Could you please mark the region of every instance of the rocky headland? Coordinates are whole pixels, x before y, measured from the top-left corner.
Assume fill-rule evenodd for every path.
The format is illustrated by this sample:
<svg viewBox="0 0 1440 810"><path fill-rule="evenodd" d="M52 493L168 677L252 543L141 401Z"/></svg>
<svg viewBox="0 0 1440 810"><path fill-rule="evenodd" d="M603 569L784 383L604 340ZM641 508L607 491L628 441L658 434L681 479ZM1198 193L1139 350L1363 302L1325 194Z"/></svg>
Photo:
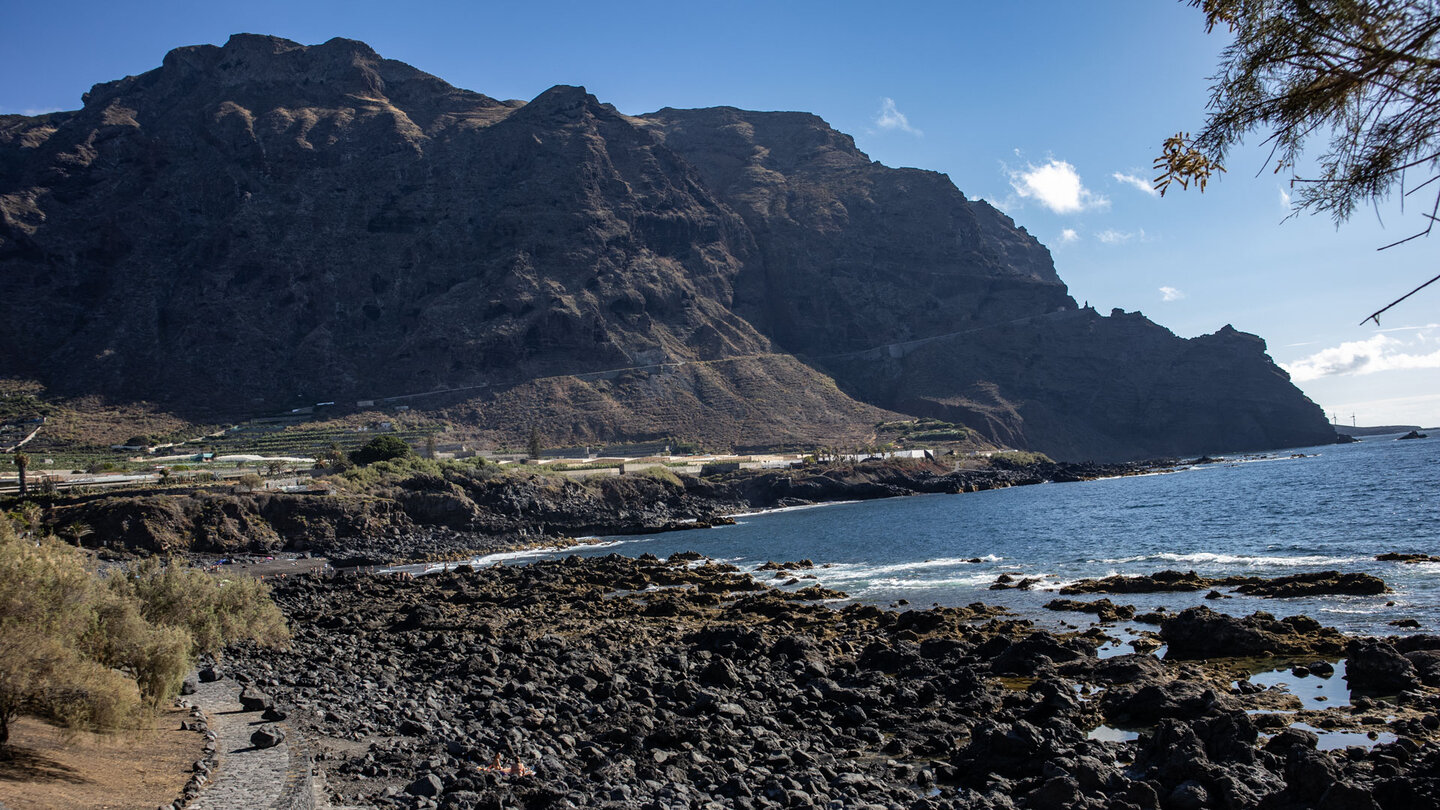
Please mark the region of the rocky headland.
<svg viewBox="0 0 1440 810"><path fill-rule="evenodd" d="M1440 725L1440 638L1348 639L1307 619L1234 618L1198 607L1164 619L1160 633L1167 655L1097 656L1102 631L1058 637L984 605L899 612L855 604L840 610L692 555L633 559L611 556L452 572L413 579L357 575L292 577L276 583L276 596L297 632L293 648L282 653L233 648L220 669L246 684L256 712L264 707L314 741L318 767L336 802L372 806L466 808L545 807L1266 808L1412 808L1434 806L1440 792L1435 734ZM1335 659L1346 662L1347 699L1326 706L1251 681L1251 673L1292 666L1317 680L1336 678ZM1341 732L1356 742L1346 747L1327 742Z"/></svg>
<svg viewBox="0 0 1440 810"><path fill-rule="evenodd" d="M453 559L472 553L565 543L578 536L644 533L707 527L734 513L797 505L937 493L961 493L1050 482L1068 482L1146 472L1166 463L1077 464L1045 462L956 469L949 465L925 462L869 462L804 466L780 470L745 470L705 477L628 475L579 479L491 467L449 467L441 474L405 473L361 491L328 494L236 493L227 490L169 490L139 495L58 496L50 500L46 520L59 531L80 523L93 530L77 540L112 554L199 553L211 554L305 552L363 564L420 559Z"/></svg>
<svg viewBox="0 0 1440 810"><path fill-rule="evenodd" d="M234 420L325 402L356 409L396 396L487 441L521 443L532 428L561 444L677 436L710 444L866 444L876 423L909 414L965 424L996 445L1039 450L1055 458L1112 460L1320 444L1336 438L1324 415L1268 357L1263 339L1227 327L1187 341L1137 313L1101 314L1071 299L1047 248L1001 211L964 195L943 173L881 166L820 118L803 112L754 112L725 107L626 115L578 86L556 86L525 103L461 89L347 38L310 46L275 37L239 33L224 44L175 48L152 71L94 85L77 110L0 119L0 375L43 382L54 395L150 403L192 423Z"/></svg>

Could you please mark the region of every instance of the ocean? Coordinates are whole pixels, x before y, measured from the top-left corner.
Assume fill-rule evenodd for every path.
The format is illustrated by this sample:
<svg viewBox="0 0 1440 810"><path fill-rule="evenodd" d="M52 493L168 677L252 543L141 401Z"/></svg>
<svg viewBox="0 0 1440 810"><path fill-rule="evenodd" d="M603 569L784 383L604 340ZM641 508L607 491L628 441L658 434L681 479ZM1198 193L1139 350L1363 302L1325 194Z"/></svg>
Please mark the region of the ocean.
<svg viewBox="0 0 1440 810"><path fill-rule="evenodd" d="M594 539L580 547L561 551L498 555L478 562L519 561L576 554L668 555L689 549L750 571L767 561L813 560L815 579L800 582L845 591L851 601L914 607L964 605L979 601L1003 606L1044 626L1086 625L1092 616L1043 609L1063 585L1083 578L1177 570L1217 576L1235 574L1269 577L1333 569L1371 573L1385 580L1395 592L1384 595L1267 599L1236 594L1226 599L1205 599L1205 592L1110 595L1111 600L1147 611L1162 606L1172 611L1199 604L1240 616L1263 610L1281 616L1304 614L1350 633L1440 632L1440 563L1407 564L1374 560L1377 553L1394 552L1440 553L1440 437L1398 442L1395 436L1376 436L1354 444L1302 448L1267 454L1221 454L1225 460L1161 473L1074 483L1028 486L957 495L928 495L806 507L737 517L737 525L703 530ZM1040 579L1029 591L988 589L1001 574ZM1389 621L1417 619L1421 629L1398 631Z"/></svg>

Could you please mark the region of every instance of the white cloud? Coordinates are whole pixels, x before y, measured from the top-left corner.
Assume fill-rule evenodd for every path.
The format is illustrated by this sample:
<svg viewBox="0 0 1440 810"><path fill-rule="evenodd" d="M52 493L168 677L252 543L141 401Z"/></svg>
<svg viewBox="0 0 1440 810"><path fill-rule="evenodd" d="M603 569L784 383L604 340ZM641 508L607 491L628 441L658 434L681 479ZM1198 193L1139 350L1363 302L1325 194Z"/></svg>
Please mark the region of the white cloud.
<svg viewBox="0 0 1440 810"><path fill-rule="evenodd" d="M917 136L923 135L922 131L912 126L905 115L898 110L893 99L887 97L882 99L880 111L875 120L875 124L882 129L902 131Z"/></svg>
<svg viewBox="0 0 1440 810"><path fill-rule="evenodd" d="M1127 173L1116 172L1111 175L1117 181L1129 185L1152 197L1158 197L1159 193L1148 180L1136 175Z"/></svg>
<svg viewBox="0 0 1440 810"><path fill-rule="evenodd" d="M1010 172L1010 184L1021 198L1035 199L1055 213L1066 214L1104 207L1109 204L1109 200L1085 188L1075 167L1064 161L1052 159L1045 164L1038 166L1031 164L1023 171Z"/></svg>
<svg viewBox="0 0 1440 810"><path fill-rule="evenodd" d="M60 108L29 108L21 110L0 106L0 114L16 114L31 117L37 116L60 111Z"/></svg>
<svg viewBox="0 0 1440 810"><path fill-rule="evenodd" d="M1117 245L1126 243L1134 239L1138 239L1142 240L1146 237L1143 229L1133 232L1124 232L1113 229L1107 229L1095 234L1096 239L1105 244L1112 245Z"/></svg>
<svg viewBox="0 0 1440 810"><path fill-rule="evenodd" d="M1174 287L1168 286L1163 286L1158 289L1162 296L1162 301L1167 302L1173 302L1185 298L1186 294L1182 291Z"/></svg>
<svg viewBox="0 0 1440 810"><path fill-rule="evenodd" d="M1062 230L1061 235L1061 239L1062 243L1068 243L1078 241L1080 237L1074 229L1068 228Z"/></svg>
<svg viewBox="0 0 1440 810"><path fill-rule="evenodd" d="M1417 340L1408 342L1391 337L1386 334L1377 334L1365 340L1347 342L1335 347L1328 348L1291 363L1281 365L1298 382L1339 375L1359 375L1391 370L1440 368L1440 347L1428 352L1424 344L1433 343L1422 336Z"/></svg>
<svg viewBox="0 0 1440 810"><path fill-rule="evenodd" d="M1291 206L1291 196L1283 187L1278 189L1280 205L1283 209L1289 210Z"/></svg>

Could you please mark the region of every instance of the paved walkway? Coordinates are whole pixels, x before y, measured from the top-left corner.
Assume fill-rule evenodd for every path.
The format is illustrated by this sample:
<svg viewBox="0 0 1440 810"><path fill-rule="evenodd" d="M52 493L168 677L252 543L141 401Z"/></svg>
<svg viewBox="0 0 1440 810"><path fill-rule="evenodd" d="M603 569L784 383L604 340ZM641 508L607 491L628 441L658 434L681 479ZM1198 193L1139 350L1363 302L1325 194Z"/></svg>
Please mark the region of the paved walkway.
<svg viewBox="0 0 1440 810"><path fill-rule="evenodd" d="M200 683L197 693L186 698L205 712L210 730L216 734L216 755L218 762L209 782L189 806L193 810L249 810L261 808L275 808L285 810L308 810L316 805L312 784L309 755L297 734L283 723L275 724L287 730L287 740L272 748L258 750L250 743L250 735L261 725L260 712L243 712L238 699L240 688L233 680L227 678L211 683Z"/></svg>

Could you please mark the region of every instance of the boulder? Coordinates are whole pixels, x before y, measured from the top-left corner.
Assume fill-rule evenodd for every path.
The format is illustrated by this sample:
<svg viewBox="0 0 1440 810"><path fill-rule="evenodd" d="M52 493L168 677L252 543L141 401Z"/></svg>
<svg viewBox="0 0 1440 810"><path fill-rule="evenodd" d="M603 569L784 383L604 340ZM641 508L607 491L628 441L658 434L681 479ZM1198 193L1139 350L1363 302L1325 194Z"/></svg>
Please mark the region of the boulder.
<svg viewBox="0 0 1440 810"><path fill-rule="evenodd" d="M1095 614L1102 623L1113 623L1119 621L1133 619L1136 614L1135 607L1128 605L1116 605L1107 598L1103 598L1093 601L1088 601L1069 599L1054 599L1044 606L1048 610L1059 611L1086 612Z"/></svg>
<svg viewBox="0 0 1440 810"><path fill-rule="evenodd" d="M444 785L441 779L432 772L417 779L406 786L405 792L414 796L429 797L439 796L443 791Z"/></svg>
<svg viewBox="0 0 1440 810"><path fill-rule="evenodd" d="M1434 688L1440 688L1440 651L1434 650L1417 650L1403 654L1416 671L1417 676L1424 685Z"/></svg>
<svg viewBox="0 0 1440 810"><path fill-rule="evenodd" d="M1352 690L1369 694L1395 694L1420 686L1420 678L1415 666L1388 643L1374 639L1358 639L1351 642L1347 650L1348 658L1346 672L1346 678Z"/></svg>
<svg viewBox="0 0 1440 810"><path fill-rule="evenodd" d="M278 726L266 724L252 733L250 740L253 747L260 749L273 748L286 740L286 733L284 729Z"/></svg>
<svg viewBox="0 0 1440 810"><path fill-rule="evenodd" d="M1191 719L1214 713L1235 711L1239 709L1233 698L1219 693L1205 684L1196 681L1176 679L1168 682L1150 683L1137 688L1115 687L1106 692L1101 705L1106 717L1124 727L1153 724L1164 718Z"/></svg>
<svg viewBox="0 0 1440 810"><path fill-rule="evenodd" d="M1324 628L1308 617L1298 616L1278 620L1271 614L1258 612L1248 617L1234 617L1201 607L1187 609L1161 623L1160 637L1168 646L1167 659L1188 659L1282 655L1338 655L1344 648L1346 638L1333 628Z"/></svg>
<svg viewBox="0 0 1440 810"><path fill-rule="evenodd" d="M247 685L242 690L238 699L243 712L263 711L271 706L271 700L269 696L252 685Z"/></svg>

